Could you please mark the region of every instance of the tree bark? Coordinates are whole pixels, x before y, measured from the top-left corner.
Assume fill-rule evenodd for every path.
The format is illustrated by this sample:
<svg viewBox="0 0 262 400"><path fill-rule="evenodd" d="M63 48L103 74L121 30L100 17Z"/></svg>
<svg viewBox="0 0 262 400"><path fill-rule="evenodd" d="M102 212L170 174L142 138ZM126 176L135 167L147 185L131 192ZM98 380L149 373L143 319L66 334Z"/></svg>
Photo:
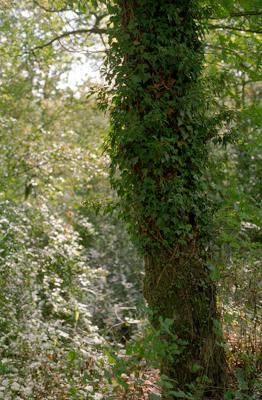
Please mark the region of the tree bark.
<svg viewBox="0 0 262 400"><path fill-rule="evenodd" d="M144 296L153 312L152 322L155 328L159 328L159 318L173 320L172 330L176 337L163 333L161 340L165 340L169 354L169 361L165 356L161 363L161 372L170 378L176 388L188 390L188 384L196 383L202 390L202 399L221 399L225 384L225 354L223 346L223 339L219 331L219 318L216 303L216 288L210 277L210 271L206 268L206 264L197 253L196 247L191 245L179 250L179 256L176 248L173 256L165 250L156 254L149 254L145 256ZM180 348L181 353L172 355L172 344L174 340L185 342Z"/></svg>

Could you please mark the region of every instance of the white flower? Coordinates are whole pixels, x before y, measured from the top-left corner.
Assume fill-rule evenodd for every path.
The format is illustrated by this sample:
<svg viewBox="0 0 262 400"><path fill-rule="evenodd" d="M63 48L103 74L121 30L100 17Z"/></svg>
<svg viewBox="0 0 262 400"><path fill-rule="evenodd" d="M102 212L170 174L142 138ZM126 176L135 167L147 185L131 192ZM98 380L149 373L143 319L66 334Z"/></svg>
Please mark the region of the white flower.
<svg viewBox="0 0 262 400"><path fill-rule="evenodd" d="M18 391L22 388L21 387L17 382L13 382L15 383L12 383L11 388L13 391Z"/></svg>
<svg viewBox="0 0 262 400"><path fill-rule="evenodd" d="M92 398L95 400L102 400L103 399L103 395L100 393L95 393L94 397Z"/></svg>
<svg viewBox="0 0 262 400"><path fill-rule="evenodd" d="M85 390L89 392L93 392L93 388L94 390L93 386L89 385L87 385L86 387L85 385Z"/></svg>

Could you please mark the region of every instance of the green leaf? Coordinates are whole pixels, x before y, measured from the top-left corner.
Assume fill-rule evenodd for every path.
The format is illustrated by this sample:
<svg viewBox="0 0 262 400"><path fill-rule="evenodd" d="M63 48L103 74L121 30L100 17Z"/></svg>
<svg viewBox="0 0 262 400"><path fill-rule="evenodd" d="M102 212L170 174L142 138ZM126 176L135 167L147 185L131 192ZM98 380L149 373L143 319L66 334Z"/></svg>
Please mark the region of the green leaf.
<svg viewBox="0 0 262 400"><path fill-rule="evenodd" d="M216 281L220 280L220 272L217 266L213 265L214 264L209 264L208 267L210 271L210 276L212 281L216 282Z"/></svg>
<svg viewBox="0 0 262 400"><path fill-rule="evenodd" d="M192 372L195 373L203 369L203 367L201 365L194 363L192 367Z"/></svg>
<svg viewBox="0 0 262 400"><path fill-rule="evenodd" d="M149 400L157 400L161 399L161 396L158 395L153 393L150 393L149 396Z"/></svg>
<svg viewBox="0 0 262 400"><path fill-rule="evenodd" d="M191 400L193 400L193 397L192 396L185 393L185 392L178 390L180 391L170 391L169 394L176 397L177 398L181 398Z"/></svg>
<svg viewBox="0 0 262 400"><path fill-rule="evenodd" d="M231 390L227 390L224 395L224 400L231 400L235 399L235 395L233 391Z"/></svg>
<svg viewBox="0 0 262 400"><path fill-rule="evenodd" d="M79 356L75 351L70 351L67 355L67 357L68 361L72 362L72 361L76 360Z"/></svg>
<svg viewBox="0 0 262 400"><path fill-rule="evenodd" d="M115 378L120 385L126 390L128 390L129 386L125 380L119 376L116 376Z"/></svg>

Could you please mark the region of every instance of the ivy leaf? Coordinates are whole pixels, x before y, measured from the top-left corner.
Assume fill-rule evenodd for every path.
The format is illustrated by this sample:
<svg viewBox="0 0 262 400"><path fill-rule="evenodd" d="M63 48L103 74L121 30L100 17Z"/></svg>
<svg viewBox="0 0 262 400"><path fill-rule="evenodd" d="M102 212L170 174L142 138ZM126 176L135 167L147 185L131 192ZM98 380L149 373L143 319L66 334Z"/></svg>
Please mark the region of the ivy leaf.
<svg viewBox="0 0 262 400"><path fill-rule="evenodd" d="M154 393L150 393L149 396L149 400L157 400L161 399L161 396L158 395Z"/></svg>
<svg viewBox="0 0 262 400"><path fill-rule="evenodd" d="M169 394L175 396L175 398L181 398L189 400L193 400L193 397L192 396L185 393L185 392L178 390L180 391L170 391Z"/></svg>

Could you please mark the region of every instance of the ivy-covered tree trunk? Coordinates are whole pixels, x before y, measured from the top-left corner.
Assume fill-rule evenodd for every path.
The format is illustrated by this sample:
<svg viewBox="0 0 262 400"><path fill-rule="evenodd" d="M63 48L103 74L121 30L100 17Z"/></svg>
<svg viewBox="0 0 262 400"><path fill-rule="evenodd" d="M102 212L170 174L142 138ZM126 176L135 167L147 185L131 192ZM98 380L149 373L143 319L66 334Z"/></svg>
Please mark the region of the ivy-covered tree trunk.
<svg viewBox="0 0 262 400"><path fill-rule="evenodd" d="M155 316L165 318L173 321L172 325L173 335L163 333L161 339L167 342L167 352L161 364L162 372L174 381L174 386L184 390L189 389L188 384L194 384L202 389L200 396L195 399L221 399L225 381L225 358L223 348L218 342L221 341L216 306L215 288L205 267L205 263L198 253L197 246L191 245L184 248L177 254L171 257L169 252L164 251L160 254L145 255L145 271L144 294L149 305L155 312ZM155 324L158 328L157 318Z"/></svg>
<svg viewBox="0 0 262 400"><path fill-rule="evenodd" d="M195 0L118 0L110 9L113 25L110 39L111 49L108 56L108 81L112 86L113 106L111 112L111 131L107 148L111 157L111 180L119 195L121 215L126 222L133 239L145 256L145 271L144 294L149 306L154 311L153 324L158 327L159 319L172 321L172 334L165 333L161 339L166 341L171 354L162 360L162 370L173 382L175 387L185 389L189 383L202 383L214 398L218 392L220 397L224 383L225 361L223 347L219 345L219 324L216 306L216 289L210 276L209 255L209 229L212 213L212 206L208 198L204 175L208 154L206 141L214 127L208 118L209 111L201 81L203 50L201 40L202 30L196 21L201 21L203 15ZM179 350L174 344L174 336L180 344ZM174 358L170 356L175 347Z"/></svg>

